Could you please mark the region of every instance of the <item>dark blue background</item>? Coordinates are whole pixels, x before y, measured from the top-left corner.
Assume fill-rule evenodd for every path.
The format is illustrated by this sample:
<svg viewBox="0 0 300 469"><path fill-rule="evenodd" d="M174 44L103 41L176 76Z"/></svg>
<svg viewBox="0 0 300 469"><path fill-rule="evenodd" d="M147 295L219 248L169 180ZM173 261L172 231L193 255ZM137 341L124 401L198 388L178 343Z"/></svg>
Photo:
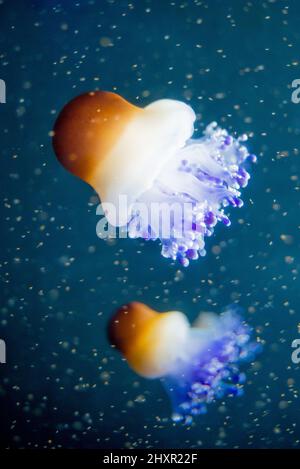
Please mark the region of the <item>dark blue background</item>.
<svg viewBox="0 0 300 469"><path fill-rule="evenodd" d="M300 415L299 404L300 368L291 362L291 341L298 336L300 290L299 283L299 237L300 105L291 103L291 81L300 77L300 4L296 1L238 1L147 0L39 1L0 0L0 77L7 83L7 104L0 106L1 183L0 306L0 337L7 341L8 364L0 366L1 447L14 447L298 447L300 442ZM232 225L229 229L219 226L208 244L208 255L185 270L161 257L157 243L123 240L108 244L98 239L95 234L97 197L91 188L65 171L55 160L49 135L57 113L69 99L82 92L95 89L113 90L140 106L160 98L167 97L188 101L198 114L197 131L214 119L231 131L254 133L249 146L258 156L258 164L251 169L252 179L243 194L245 207L231 212ZM158 381L148 381L137 377L107 343L106 324L115 307L133 299L145 302L160 310L181 309L192 319L202 310L220 312L226 305L236 302L244 309L245 317L266 345L257 363L249 370L245 396L211 405L208 414L197 419L191 429L169 421L169 403Z"/></svg>

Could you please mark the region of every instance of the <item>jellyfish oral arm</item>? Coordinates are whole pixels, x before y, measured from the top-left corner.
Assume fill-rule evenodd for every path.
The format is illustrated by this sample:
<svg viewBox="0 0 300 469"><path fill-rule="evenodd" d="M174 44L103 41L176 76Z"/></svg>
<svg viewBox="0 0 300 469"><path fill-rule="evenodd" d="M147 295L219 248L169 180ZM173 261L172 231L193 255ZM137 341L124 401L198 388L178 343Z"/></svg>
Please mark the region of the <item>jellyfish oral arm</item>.
<svg viewBox="0 0 300 469"><path fill-rule="evenodd" d="M196 327L191 328L185 356L179 356L177 366L173 372L169 373L162 379L162 383L171 400L173 412L172 419L176 421L182 421L186 424L190 424L194 416L207 412L207 405L227 395L234 396L239 396L243 394L243 385L245 381L245 374L240 369L241 363L252 361L260 350L260 344L250 341L251 331L248 326L244 325L237 314L229 310L221 317L213 317L209 327L204 329Z"/></svg>
<svg viewBox="0 0 300 469"><path fill-rule="evenodd" d="M160 173L153 182L152 187L142 194L137 202L143 202L149 205L149 212L151 212L151 203L159 201L171 205L178 204L183 207L182 216L174 222L169 218L170 223L169 236L163 236L161 232L161 226L151 223L152 219L145 222L139 211L133 205L127 231L131 237L143 237L147 239L160 239L162 243L162 256L179 260L184 266L188 265L190 260L205 255L205 236L211 236L218 221L228 226L230 222L224 210L227 206L240 207L244 204L240 198L242 188L246 186L250 177L244 166L247 159L255 159L248 151L244 144L246 137L233 138L223 129L212 123L206 128L203 138L196 140L188 140L183 148L178 149L162 168Z"/></svg>

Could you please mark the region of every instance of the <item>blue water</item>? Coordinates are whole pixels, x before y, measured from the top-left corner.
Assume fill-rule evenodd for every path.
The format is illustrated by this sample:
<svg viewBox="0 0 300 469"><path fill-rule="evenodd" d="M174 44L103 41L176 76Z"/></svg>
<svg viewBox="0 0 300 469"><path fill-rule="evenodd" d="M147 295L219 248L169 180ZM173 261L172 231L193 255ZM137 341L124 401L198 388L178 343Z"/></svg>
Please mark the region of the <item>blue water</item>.
<svg viewBox="0 0 300 469"><path fill-rule="evenodd" d="M295 1L193 1L189 0L43 1L1 0L0 5L0 76L7 84L7 103L0 106L1 167L0 336L7 344L7 365L0 365L1 447L99 447L103 448L160 447L292 448L300 445L300 415L299 404L300 368L291 361L291 343L298 335L300 293L299 274L300 105L291 103L291 82L300 76L299 58L300 36L300 3ZM184 269L160 256L158 244L132 240L117 240L109 244L97 238L95 233L97 197L91 188L65 171L55 159L49 134L56 116L64 104L75 95L94 89L116 91L130 101L142 106L163 97L187 101L198 114L197 128L199 135L204 126L214 120L231 131L253 133L248 146L258 157L258 163L251 168L252 179L243 193L245 207L231 211L232 227L219 227L208 243L207 256ZM243 309L245 318L265 346L263 352L248 370L244 396L212 404L207 415L200 416L190 428L171 423L169 403L159 382L138 378L106 340L106 324L116 307L135 298L161 311L176 309L185 312L191 320L201 311L221 312L227 305L237 302Z"/></svg>

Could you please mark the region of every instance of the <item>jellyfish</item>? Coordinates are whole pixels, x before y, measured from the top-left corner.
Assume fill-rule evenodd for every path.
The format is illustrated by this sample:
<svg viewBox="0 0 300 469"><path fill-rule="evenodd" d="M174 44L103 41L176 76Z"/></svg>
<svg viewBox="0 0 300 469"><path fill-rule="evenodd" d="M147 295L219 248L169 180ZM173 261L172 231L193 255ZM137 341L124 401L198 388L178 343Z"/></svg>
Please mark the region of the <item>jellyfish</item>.
<svg viewBox="0 0 300 469"><path fill-rule="evenodd" d="M260 349L260 344L251 340L251 329L243 323L239 313L232 307L228 309L220 316L213 313L201 313L192 326L186 316L181 312L174 311L159 313L146 305L138 302L133 302L118 309L109 322L108 333L110 343L119 350L126 359L130 367L138 374L146 378L159 378L170 398L173 411L172 420L176 422L182 421L186 424L190 424L195 416L206 413L208 404L227 395L238 396L242 394L245 381L245 374L239 369L242 362L253 360Z"/></svg>
<svg viewBox="0 0 300 469"><path fill-rule="evenodd" d="M78 96L69 102L63 109L56 120L53 133L53 146L58 160L66 169L91 185L99 195L108 224L126 231L129 238L142 238L146 240L160 240L164 257L179 261L184 266L188 266L190 261L205 255L205 238L212 235L216 224L220 222L229 227L230 221L224 210L227 206L240 207L244 204L240 197L242 188L246 186L250 177L245 168L247 160L254 162L257 158L249 153L244 143L247 139L246 134L235 138L214 122L207 126L201 138L193 139L195 114L192 108L184 102L171 99L159 99L142 108L130 103L117 94L103 91L95 91Z"/></svg>

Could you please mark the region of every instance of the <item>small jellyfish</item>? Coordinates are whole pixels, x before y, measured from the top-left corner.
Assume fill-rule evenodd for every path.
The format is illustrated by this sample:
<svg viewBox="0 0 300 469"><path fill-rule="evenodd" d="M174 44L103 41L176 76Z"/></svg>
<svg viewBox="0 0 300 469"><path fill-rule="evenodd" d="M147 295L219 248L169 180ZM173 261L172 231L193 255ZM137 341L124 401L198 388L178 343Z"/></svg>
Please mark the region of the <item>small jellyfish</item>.
<svg viewBox="0 0 300 469"><path fill-rule="evenodd" d="M183 313L175 311L159 313L142 303L133 302L125 306L121 307L111 319L108 328L109 342L118 349L126 359L131 368L140 375L147 378L160 378L162 383L170 398L173 410L172 419L189 424L196 415L205 413L208 404L227 395L237 396L242 394L245 376L239 367L241 362L253 360L260 348L259 344L250 340L251 331L249 327L243 323L237 312L232 307L220 316L212 313L201 313L192 327Z"/></svg>
<svg viewBox="0 0 300 469"><path fill-rule="evenodd" d="M163 257L179 261L183 266L205 254L205 237L212 235L215 226L219 220L227 226L231 223L223 208L228 206L241 207L240 189L246 186L250 177L245 168L246 159L255 161L255 155L250 155L244 143L247 139L246 134L235 139L213 122L207 126L201 139L193 139L195 113L191 107L180 101L169 99L161 99L141 108L131 104L116 93L97 91L84 94L73 99L63 108L56 121L53 134L53 146L58 159L65 168L91 185L99 195L106 218L113 227L121 227L131 239L141 237L147 240L161 240Z"/></svg>

